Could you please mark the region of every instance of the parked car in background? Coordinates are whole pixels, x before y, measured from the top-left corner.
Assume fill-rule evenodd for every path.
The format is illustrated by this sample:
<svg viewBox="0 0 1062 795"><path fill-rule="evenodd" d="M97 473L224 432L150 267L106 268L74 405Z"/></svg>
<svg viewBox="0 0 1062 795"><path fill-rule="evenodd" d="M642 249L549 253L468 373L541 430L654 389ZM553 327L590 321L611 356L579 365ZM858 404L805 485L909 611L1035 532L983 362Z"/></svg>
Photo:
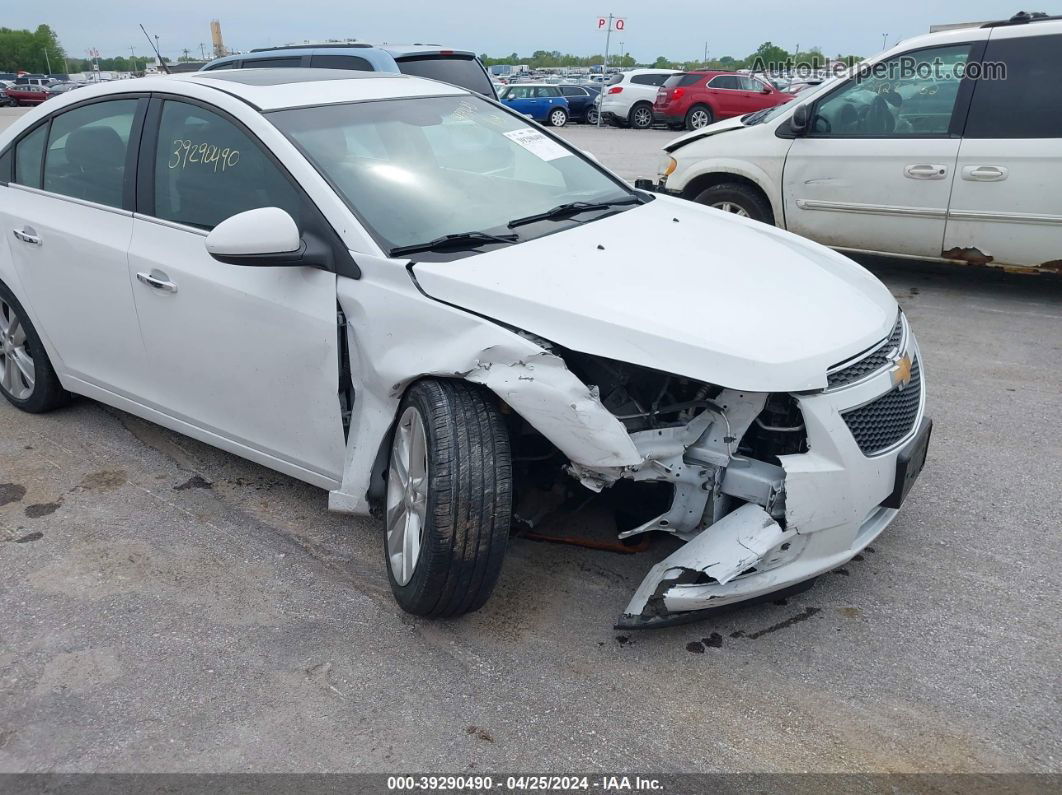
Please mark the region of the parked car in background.
<svg viewBox="0 0 1062 795"><path fill-rule="evenodd" d="M603 121L614 124L641 129L651 128L654 120L653 106L657 91L671 75L676 74L676 70L648 69L634 69L629 71L612 75L603 91L599 105Z"/></svg>
<svg viewBox="0 0 1062 795"><path fill-rule="evenodd" d="M10 103L14 105L23 106L29 106L41 104L50 96L47 89L44 85L36 84L12 84L6 88L5 92Z"/></svg>
<svg viewBox="0 0 1062 795"><path fill-rule="evenodd" d="M1062 271L1062 82L1057 79L1057 55L1062 49L1062 19L1021 14L1008 21L935 33L911 39L874 58L852 76L832 79L788 104L722 122L682 136L666 146L659 170L658 189L789 230L842 250L869 252L908 258ZM989 79L987 75L1002 73L1007 79Z"/></svg>
<svg viewBox="0 0 1062 795"><path fill-rule="evenodd" d="M81 87L86 84L70 81L53 83L45 88L49 97L59 95Z"/></svg>
<svg viewBox="0 0 1062 795"><path fill-rule="evenodd" d="M720 120L779 105L791 100L792 96L755 77L732 72L704 70L671 75L658 90L653 106L654 120L668 124L675 129L699 129Z"/></svg>
<svg viewBox="0 0 1062 795"><path fill-rule="evenodd" d="M361 71L396 72L438 80L463 87L494 99L498 96L487 71L477 56L473 52L442 48L436 45L375 45L359 42L339 44L295 45L255 49L245 54L226 56L207 63L200 71L241 68L325 68Z"/></svg>
<svg viewBox="0 0 1062 795"><path fill-rule="evenodd" d="M503 104L537 121L556 127L563 127L571 116L568 101L562 94L559 86L539 83L523 83L506 87L499 98Z"/></svg>
<svg viewBox="0 0 1062 795"><path fill-rule="evenodd" d="M810 89L815 88L825 82L825 78L819 78L803 78L794 80L789 83L785 89L786 92L793 95L804 93Z"/></svg>
<svg viewBox="0 0 1062 795"><path fill-rule="evenodd" d="M563 84L559 86L562 95L568 100L570 116L572 120L593 124L597 123L598 112L596 103L601 92L601 85L584 85Z"/></svg>

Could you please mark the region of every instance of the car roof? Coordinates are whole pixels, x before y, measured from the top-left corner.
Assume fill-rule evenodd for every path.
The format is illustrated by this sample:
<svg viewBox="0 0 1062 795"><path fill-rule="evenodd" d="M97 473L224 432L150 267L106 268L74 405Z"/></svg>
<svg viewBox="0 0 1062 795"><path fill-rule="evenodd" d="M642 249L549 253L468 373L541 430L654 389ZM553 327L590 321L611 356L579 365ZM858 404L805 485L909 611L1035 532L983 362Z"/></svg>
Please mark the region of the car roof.
<svg viewBox="0 0 1062 795"><path fill-rule="evenodd" d="M369 44L361 43L349 43L345 44L322 44L288 45L254 49L246 53L229 55L214 59L203 66L199 71L215 71L218 64L266 59L274 57L281 58L286 57L290 58L308 55L350 55L368 61L376 71L397 72L398 68L393 55L389 52Z"/></svg>
<svg viewBox="0 0 1062 795"><path fill-rule="evenodd" d="M303 68L222 69L215 72L196 72L138 78L90 86L78 91L78 102L92 96L112 93L180 91L179 85L186 83L217 90L236 97L259 110L266 111L297 107L409 97L470 94L467 90L439 81L387 72Z"/></svg>

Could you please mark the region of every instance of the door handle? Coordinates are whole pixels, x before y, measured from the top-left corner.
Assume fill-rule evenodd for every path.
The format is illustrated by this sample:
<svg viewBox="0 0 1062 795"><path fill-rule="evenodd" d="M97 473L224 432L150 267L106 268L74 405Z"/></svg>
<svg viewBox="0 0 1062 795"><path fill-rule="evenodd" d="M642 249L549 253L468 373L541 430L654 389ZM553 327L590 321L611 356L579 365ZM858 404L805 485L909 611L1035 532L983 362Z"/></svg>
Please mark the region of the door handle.
<svg viewBox="0 0 1062 795"><path fill-rule="evenodd" d="M1004 167L985 165L979 166L966 166L962 168L962 179L969 181L990 182L1002 181L1006 179L1008 175L1008 169Z"/></svg>
<svg viewBox="0 0 1062 795"><path fill-rule="evenodd" d="M13 230L14 237L23 242L38 246L42 244L42 239L31 226L24 226L21 230L17 229Z"/></svg>
<svg viewBox="0 0 1062 795"><path fill-rule="evenodd" d="M945 165L931 164L914 164L905 166L904 171L905 177L913 179L932 180L941 180L945 178L947 174L947 168Z"/></svg>
<svg viewBox="0 0 1062 795"><path fill-rule="evenodd" d="M164 274L155 275L151 273L137 272L136 277L141 283L160 291L172 293L176 293L178 289L177 285L173 282L168 280L168 277Z"/></svg>

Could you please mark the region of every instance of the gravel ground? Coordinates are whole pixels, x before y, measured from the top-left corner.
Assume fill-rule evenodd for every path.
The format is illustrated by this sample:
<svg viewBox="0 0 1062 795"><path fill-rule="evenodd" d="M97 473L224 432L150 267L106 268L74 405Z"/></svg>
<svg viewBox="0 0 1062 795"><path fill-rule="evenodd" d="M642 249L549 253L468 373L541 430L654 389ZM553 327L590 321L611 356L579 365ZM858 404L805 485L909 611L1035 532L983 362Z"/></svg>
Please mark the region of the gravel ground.
<svg viewBox="0 0 1062 795"><path fill-rule="evenodd" d="M651 632L617 633L610 626L662 546L628 556L514 539L496 595L481 612L454 621L425 621L402 614L391 599L383 567L379 524L327 513L324 492L85 399L51 415L29 416L0 404L0 771L451 771L1059 771L1059 692L1062 493L1062 339L1062 291L1058 282L966 269L870 262L907 311L921 340L935 432L927 468L897 521L864 556L789 601L732 610L697 624ZM661 132L572 128L563 132L626 176L651 175Z"/></svg>

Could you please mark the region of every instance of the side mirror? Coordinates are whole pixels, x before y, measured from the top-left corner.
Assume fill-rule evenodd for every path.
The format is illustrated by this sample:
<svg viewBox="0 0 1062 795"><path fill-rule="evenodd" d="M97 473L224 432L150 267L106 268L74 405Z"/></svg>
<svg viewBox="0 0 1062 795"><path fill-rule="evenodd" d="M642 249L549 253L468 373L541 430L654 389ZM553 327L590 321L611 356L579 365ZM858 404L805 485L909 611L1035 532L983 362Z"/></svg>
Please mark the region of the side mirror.
<svg viewBox="0 0 1062 795"><path fill-rule="evenodd" d="M772 93L772 89L768 86L764 85L761 91L762 94L770 94Z"/></svg>
<svg viewBox="0 0 1062 795"><path fill-rule="evenodd" d="M215 259L224 263L245 266L275 267L308 265L319 266L327 264L327 248L311 238L303 239L295 222L286 211L275 207L266 207L239 213L221 222L208 235L205 241L206 250Z"/></svg>
<svg viewBox="0 0 1062 795"><path fill-rule="evenodd" d="M810 122L810 110L807 104L800 104L794 110L790 120L790 129L796 135L800 136L806 134L809 128Z"/></svg>

